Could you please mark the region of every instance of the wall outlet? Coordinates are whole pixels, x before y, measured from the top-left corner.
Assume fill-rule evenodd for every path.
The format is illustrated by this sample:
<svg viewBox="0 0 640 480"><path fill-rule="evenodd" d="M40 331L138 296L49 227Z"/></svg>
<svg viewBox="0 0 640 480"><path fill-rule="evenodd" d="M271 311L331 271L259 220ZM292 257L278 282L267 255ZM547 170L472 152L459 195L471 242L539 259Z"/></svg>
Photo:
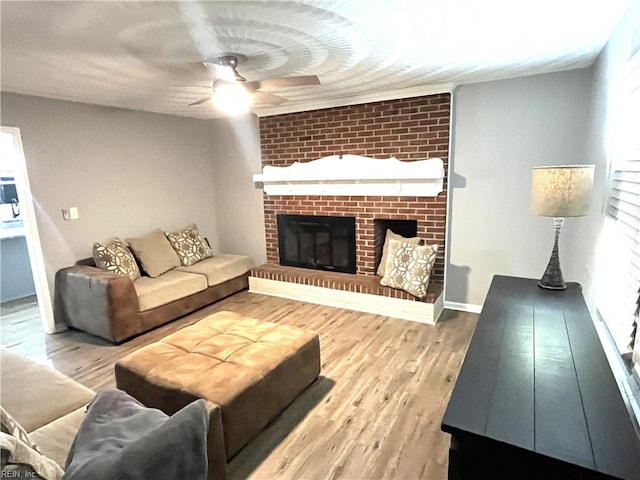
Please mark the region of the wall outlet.
<svg viewBox="0 0 640 480"><path fill-rule="evenodd" d="M69 209L65 208L63 208L62 211L62 215L64 220L70 220L70 216Z"/></svg>

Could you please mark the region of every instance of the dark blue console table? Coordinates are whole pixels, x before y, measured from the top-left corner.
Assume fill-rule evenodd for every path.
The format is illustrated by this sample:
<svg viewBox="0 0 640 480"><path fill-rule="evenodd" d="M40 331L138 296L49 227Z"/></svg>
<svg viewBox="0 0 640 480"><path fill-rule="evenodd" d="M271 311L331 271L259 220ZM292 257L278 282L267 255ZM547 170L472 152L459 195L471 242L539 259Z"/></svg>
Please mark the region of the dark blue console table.
<svg viewBox="0 0 640 480"><path fill-rule="evenodd" d="M449 479L504 478L551 479L555 478L598 479L605 478L640 479L640 443L608 363L578 284L569 284L564 291L543 290L536 285L536 280L495 275L440 428L452 435L449 464Z"/></svg>

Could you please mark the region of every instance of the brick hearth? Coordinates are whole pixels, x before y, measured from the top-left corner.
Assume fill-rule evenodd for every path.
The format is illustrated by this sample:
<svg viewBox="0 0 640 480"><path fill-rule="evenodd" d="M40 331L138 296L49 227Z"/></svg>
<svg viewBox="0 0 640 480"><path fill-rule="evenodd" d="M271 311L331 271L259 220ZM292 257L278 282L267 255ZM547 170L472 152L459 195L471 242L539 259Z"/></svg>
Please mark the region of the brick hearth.
<svg viewBox="0 0 640 480"><path fill-rule="evenodd" d="M404 291L380 285L380 276L364 275L330 272L293 267L282 266L275 264L266 264L252 269L249 278L249 288L252 292L325 305L426 323L435 324L443 308L442 283L430 282L427 297L421 300Z"/></svg>
<svg viewBox="0 0 640 480"><path fill-rule="evenodd" d="M267 279L276 281L294 283L350 292L364 293L381 296L430 303L434 303L442 293L442 284L433 282L429 284L427 295L424 299L420 299L402 290L380 285L380 277L368 275L367 276L307 269L294 267L283 266L276 264L266 264L252 269L250 273L251 277Z"/></svg>

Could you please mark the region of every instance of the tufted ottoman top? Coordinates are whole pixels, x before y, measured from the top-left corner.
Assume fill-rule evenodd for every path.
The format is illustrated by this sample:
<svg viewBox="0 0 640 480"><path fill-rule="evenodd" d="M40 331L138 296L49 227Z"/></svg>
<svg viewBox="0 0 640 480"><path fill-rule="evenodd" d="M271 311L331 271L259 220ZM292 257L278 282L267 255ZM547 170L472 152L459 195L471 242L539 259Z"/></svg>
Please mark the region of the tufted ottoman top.
<svg viewBox="0 0 640 480"><path fill-rule="evenodd" d="M295 327L259 321L231 312L224 311L209 316L198 322L134 352L119 360L116 365L116 384L149 407L156 407L171 415L195 398L203 398L221 406L226 454L228 459L236 453L318 376L320 369L319 339L316 333Z"/></svg>

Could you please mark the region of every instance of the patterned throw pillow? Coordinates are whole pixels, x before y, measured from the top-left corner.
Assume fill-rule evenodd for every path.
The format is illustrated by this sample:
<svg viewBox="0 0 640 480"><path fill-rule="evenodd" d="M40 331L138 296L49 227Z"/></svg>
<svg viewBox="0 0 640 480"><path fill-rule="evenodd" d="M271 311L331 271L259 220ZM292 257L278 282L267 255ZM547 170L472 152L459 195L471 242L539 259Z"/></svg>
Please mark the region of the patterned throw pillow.
<svg viewBox="0 0 640 480"><path fill-rule="evenodd" d="M2 459L1 478L28 478L46 480L60 480L64 474L62 468L54 461L35 450L28 445L17 438L4 432L0 432L0 446Z"/></svg>
<svg viewBox="0 0 640 480"><path fill-rule="evenodd" d="M384 278L386 271L386 262L388 257L389 243L392 240L398 240L403 242L417 245L421 244L421 239L418 237L407 238L395 233L391 230L387 229L381 257L380 262L377 269L376 274Z"/></svg>
<svg viewBox="0 0 640 480"><path fill-rule="evenodd" d="M0 406L0 446L2 461L1 478L28 478L54 480L60 479L63 474L62 469L52 460L43 455L24 429L4 408Z"/></svg>
<svg viewBox="0 0 640 480"><path fill-rule="evenodd" d="M196 224L191 224L182 230L171 233L167 233L167 238L180 259L181 265L186 266L192 265L199 261L213 256L212 250L200 233Z"/></svg>
<svg viewBox="0 0 640 480"><path fill-rule="evenodd" d="M438 245L430 245L420 246L392 239L389 243L389 251L387 259L385 276L381 279L380 284L404 290L420 299L426 297L429 278L431 270L435 261Z"/></svg>
<svg viewBox="0 0 640 480"><path fill-rule="evenodd" d="M1 405L0 408L0 431L16 438L38 452L40 451L36 444L31 439L26 431Z"/></svg>
<svg viewBox="0 0 640 480"><path fill-rule="evenodd" d="M125 244L121 240L116 238L106 245L96 242L93 245L93 258L97 267L114 273L120 275L125 275L130 277L132 281L140 277L140 272L136 262L132 254Z"/></svg>

